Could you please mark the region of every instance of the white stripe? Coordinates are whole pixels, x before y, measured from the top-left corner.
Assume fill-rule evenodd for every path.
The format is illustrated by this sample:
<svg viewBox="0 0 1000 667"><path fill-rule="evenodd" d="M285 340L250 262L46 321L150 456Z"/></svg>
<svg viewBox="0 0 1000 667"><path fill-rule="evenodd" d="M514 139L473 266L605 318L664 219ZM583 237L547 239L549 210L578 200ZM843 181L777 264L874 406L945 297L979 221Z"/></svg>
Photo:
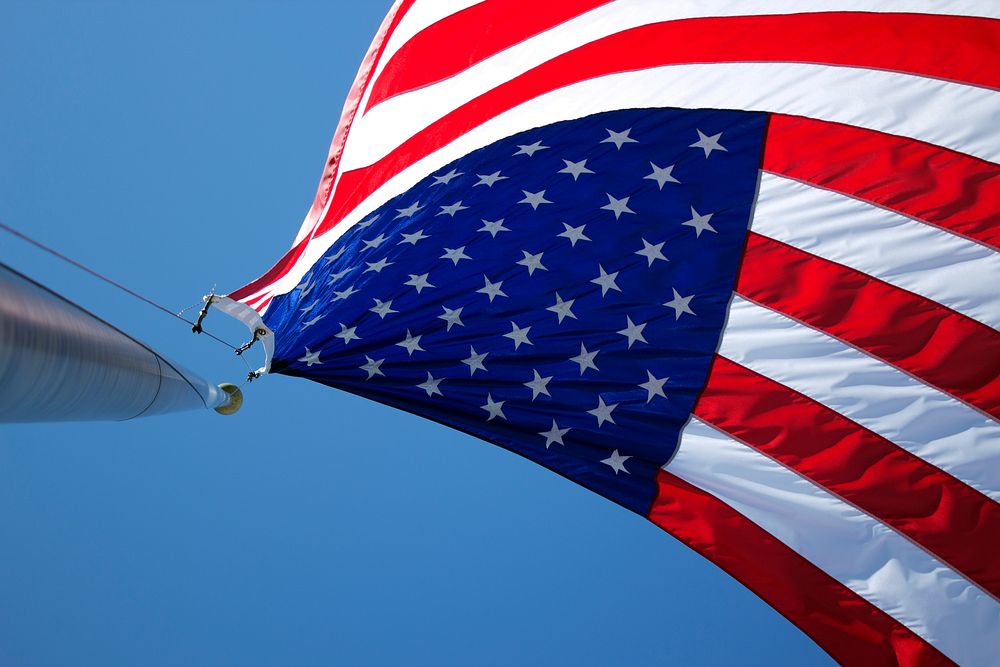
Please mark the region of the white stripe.
<svg viewBox="0 0 1000 667"><path fill-rule="evenodd" d="M1000 424L958 400L836 339L742 298L735 297L730 308L719 352L723 356L806 396L843 415L1000 502Z"/></svg>
<svg viewBox="0 0 1000 667"><path fill-rule="evenodd" d="M677 107L690 108L722 108L737 107L766 111L777 98L783 100L781 111L863 126L876 115L879 121L867 125L896 127L900 134L920 134L968 134L978 143L989 144L1000 160L1000 144L991 138L992 115L1000 115L1000 95L980 89L891 73L807 65L755 64L673 66L612 75L588 80L547 93L497 116L407 168L382 185L330 232L310 242L310 247L290 273L265 291L281 294L294 287L316 259L353 224L396 195L405 192L425 176L468 153L523 130L621 108ZM357 123L346 146L343 165L346 169L351 147L364 146L367 139L359 138ZM858 103L867 97L879 103Z"/></svg>
<svg viewBox="0 0 1000 667"><path fill-rule="evenodd" d="M953 660L964 665L995 665L1000 643L1000 604L940 561L888 527L754 449L744 445L694 419L683 431L678 453L664 469L720 499L851 590L881 609Z"/></svg>
<svg viewBox="0 0 1000 667"><path fill-rule="evenodd" d="M967 239L857 199L772 174L763 174L751 228L755 232L852 268L940 303L996 329L1000 326L1000 253Z"/></svg>
<svg viewBox="0 0 1000 667"><path fill-rule="evenodd" d="M567 42L564 50L584 44L591 39L651 23L709 16L756 16L764 14L801 14L815 12L859 12L932 14L1000 18L1000 7L997 3L978 0L963 0L947 2L926 0L883 0L877 3L870 0L674 0L667 2L660 0L619 0L609 5L599 7L558 27L568 27L570 33L580 33L579 37ZM446 2L417 2L403 18L388 41L381 61L376 71L376 78L400 48L417 34L439 21L470 7L481 4L484 0L450 0ZM562 39L554 27L544 34L543 40ZM589 32L588 27L598 24L602 29L596 34ZM522 45L516 45L510 49L517 49Z"/></svg>
<svg viewBox="0 0 1000 667"><path fill-rule="evenodd" d="M450 16L475 5L480 4L486 0L441 0L425 1L417 0L399 22L386 43L382 57L376 67L374 81L380 74L393 55L407 42L419 33L438 22ZM401 4L402 0L396 0L395 6Z"/></svg>
<svg viewBox="0 0 1000 667"><path fill-rule="evenodd" d="M992 90L894 72L798 63L715 63L709 64L674 65L596 77L538 97L558 106L563 117L576 117L616 108L661 107L734 109L775 112L832 121L918 139L1000 163L1000 147L991 130L1000 122L1000 93ZM343 169L350 170L370 165L440 118L483 92L479 84L462 75L387 101L355 121L345 149ZM521 124L515 130L541 124Z"/></svg>
<svg viewBox="0 0 1000 667"><path fill-rule="evenodd" d="M480 3L485 0L436 0L432 2L415 2L389 35L381 55L373 65L374 72L367 85L361 92L361 98L358 108L358 117L366 107L375 81L393 54L416 34L454 13ZM317 218L307 214L300 227L293 242L293 247L301 241L313 228ZM396 0L390 12L397 12L402 0ZM334 185L339 181L340 170L338 170ZM332 196L327 198L327 202L332 201ZM369 50L375 45L373 40ZM341 132L339 125L336 132Z"/></svg>
<svg viewBox="0 0 1000 667"><path fill-rule="evenodd" d="M1000 18L1000 6L996 3L968 0L949 2L922 0L884 0L877 2L870 0L671 0L618 0L613 3L596 8L509 48L473 68L475 72L467 75L474 79L488 78L494 83L483 90L489 89L502 79L493 78L494 71L515 72L524 71L560 54L607 35L647 24L695 18L793 14L818 12L917 13ZM376 79L394 55L408 40L436 22L471 6L481 4L482 0L437 1L433 2L417 2L401 21L388 41L375 73ZM366 108L368 99L366 95L362 108Z"/></svg>

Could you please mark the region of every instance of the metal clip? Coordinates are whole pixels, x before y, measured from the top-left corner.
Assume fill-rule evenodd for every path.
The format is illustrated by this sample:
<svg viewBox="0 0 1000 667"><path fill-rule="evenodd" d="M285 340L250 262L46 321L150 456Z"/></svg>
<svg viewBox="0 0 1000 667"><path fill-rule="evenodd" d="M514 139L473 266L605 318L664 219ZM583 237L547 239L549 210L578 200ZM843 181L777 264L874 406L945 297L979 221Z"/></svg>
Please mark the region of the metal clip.
<svg viewBox="0 0 1000 667"><path fill-rule="evenodd" d="M235 351L236 355L241 355L252 347L258 340L267 335L267 330L262 328L256 328L253 333L253 338Z"/></svg>
<svg viewBox="0 0 1000 667"><path fill-rule="evenodd" d="M200 311L196 322L192 327L192 332L200 335L203 331L202 325L208 313L210 307L216 298L214 292L205 297L205 304Z"/></svg>

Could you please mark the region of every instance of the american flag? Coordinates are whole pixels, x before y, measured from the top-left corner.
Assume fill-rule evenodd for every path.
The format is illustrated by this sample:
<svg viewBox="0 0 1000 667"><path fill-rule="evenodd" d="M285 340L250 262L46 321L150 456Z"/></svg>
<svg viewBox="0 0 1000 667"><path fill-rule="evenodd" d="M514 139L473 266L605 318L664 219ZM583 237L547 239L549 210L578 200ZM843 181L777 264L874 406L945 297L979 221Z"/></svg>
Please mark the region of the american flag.
<svg viewBox="0 0 1000 667"><path fill-rule="evenodd" d="M1000 7L988 2L654 1L399 0L385 19L350 92L316 199L291 249L266 275L224 298L220 306L266 334L269 370L313 379L435 420L525 456L644 516L730 573L845 664L995 664L1000 647L1000 427L1000 145Z"/></svg>

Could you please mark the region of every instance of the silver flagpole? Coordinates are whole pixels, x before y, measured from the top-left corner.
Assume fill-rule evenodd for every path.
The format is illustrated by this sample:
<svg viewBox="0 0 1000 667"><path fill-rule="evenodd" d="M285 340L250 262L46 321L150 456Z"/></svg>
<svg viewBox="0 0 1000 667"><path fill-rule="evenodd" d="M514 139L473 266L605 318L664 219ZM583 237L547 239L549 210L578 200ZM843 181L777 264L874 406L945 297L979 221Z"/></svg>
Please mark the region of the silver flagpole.
<svg viewBox="0 0 1000 667"><path fill-rule="evenodd" d="M117 421L198 408L213 409L224 414L234 413L243 401L240 390L232 385L217 386L186 370L89 312L7 266L0 264L0 422L79 421Z"/></svg>

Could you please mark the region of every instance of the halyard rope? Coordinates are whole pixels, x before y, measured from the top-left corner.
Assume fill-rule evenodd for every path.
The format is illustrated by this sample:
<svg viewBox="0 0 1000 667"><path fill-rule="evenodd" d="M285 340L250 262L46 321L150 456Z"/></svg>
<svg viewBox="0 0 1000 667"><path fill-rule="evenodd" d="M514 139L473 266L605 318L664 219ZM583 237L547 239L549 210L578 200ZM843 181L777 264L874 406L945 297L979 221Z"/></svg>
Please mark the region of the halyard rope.
<svg viewBox="0 0 1000 667"><path fill-rule="evenodd" d="M20 231L15 229L0 221L0 229L38 248L110 285L143 302L165 313L190 325L195 332L201 333L199 325L204 318L200 317L197 323L186 318L151 299L92 269L78 261L71 258ZM205 330L206 335L234 351L239 351L238 347L233 345Z"/></svg>

